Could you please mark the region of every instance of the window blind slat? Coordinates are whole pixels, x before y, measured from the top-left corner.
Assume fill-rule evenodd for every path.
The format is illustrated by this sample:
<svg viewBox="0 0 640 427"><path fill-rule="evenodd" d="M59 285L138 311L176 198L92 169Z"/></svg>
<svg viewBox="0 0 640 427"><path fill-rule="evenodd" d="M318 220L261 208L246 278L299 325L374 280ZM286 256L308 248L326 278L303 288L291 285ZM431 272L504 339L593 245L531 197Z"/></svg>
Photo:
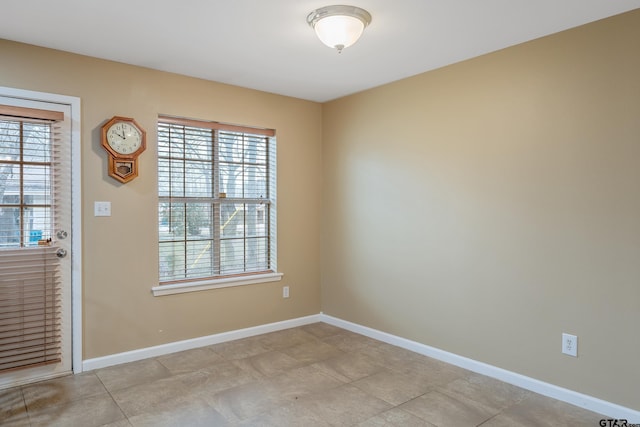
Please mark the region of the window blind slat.
<svg viewBox="0 0 640 427"><path fill-rule="evenodd" d="M0 352L4 352L16 354L24 351L17 350L18 348L23 350L37 348L41 345L43 341L56 342L60 340L60 331L49 329L43 331L40 327L40 332L32 332L0 339Z"/></svg>
<svg viewBox="0 0 640 427"><path fill-rule="evenodd" d="M54 361L59 361L60 351L53 350L57 341L49 340L43 344L36 344L16 350L4 352L4 355L0 359L0 368L15 368L20 366L23 364L31 365L35 362Z"/></svg>
<svg viewBox="0 0 640 427"><path fill-rule="evenodd" d="M32 351L18 354L11 358L0 358L0 371L7 371L32 367L48 364L57 363L61 361L61 356L60 352L54 352L49 349L35 348ZM50 343L49 347L54 349L54 343Z"/></svg>

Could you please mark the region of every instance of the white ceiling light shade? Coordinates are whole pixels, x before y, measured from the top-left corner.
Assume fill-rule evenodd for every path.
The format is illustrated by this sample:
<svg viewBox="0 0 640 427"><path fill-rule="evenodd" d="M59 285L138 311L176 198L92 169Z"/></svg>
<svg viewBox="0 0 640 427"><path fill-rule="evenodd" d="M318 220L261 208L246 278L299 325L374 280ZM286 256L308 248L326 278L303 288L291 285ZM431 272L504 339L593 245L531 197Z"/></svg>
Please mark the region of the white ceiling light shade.
<svg viewBox="0 0 640 427"><path fill-rule="evenodd" d="M339 53L345 48L354 44L360 37L365 29L371 23L371 15L365 10L354 6L338 5L333 5L320 8L313 11L307 17L307 22L315 31L319 39L327 46L337 49Z"/></svg>

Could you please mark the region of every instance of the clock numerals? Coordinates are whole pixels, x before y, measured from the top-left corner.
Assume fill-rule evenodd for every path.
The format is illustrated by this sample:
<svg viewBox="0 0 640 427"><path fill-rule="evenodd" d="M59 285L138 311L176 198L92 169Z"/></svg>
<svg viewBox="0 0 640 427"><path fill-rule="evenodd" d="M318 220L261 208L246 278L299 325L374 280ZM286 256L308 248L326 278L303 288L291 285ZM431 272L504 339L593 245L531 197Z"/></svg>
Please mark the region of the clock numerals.
<svg viewBox="0 0 640 427"><path fill-rule="evenodd" d="M138 129L131 125L119 123L112 126L107 133L109 145L118 153L124 155L132 154L140 148L141 144L141 136Z"/></svg>

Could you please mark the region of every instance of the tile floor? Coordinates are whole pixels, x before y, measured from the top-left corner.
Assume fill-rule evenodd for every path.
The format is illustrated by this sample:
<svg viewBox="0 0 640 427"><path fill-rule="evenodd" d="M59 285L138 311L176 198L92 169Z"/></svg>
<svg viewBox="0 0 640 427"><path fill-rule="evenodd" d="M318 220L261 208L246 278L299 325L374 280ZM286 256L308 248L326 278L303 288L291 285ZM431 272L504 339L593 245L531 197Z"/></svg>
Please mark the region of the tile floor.
<svg viewBox="0 0 640 427"><path fill-rule="evenodd" d="M130 363L7 390L0 391L0 426L112 426L278 426L456 426L510 427L525 426L598 426L602 416L342 329L323 323L310 325Z"/></svg>

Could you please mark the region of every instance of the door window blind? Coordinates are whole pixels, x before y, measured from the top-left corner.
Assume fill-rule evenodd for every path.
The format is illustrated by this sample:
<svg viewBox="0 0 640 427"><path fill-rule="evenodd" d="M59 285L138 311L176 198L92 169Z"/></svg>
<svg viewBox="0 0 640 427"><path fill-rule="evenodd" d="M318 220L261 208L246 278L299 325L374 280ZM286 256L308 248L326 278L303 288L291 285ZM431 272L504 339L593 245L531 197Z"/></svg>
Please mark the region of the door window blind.
<svg viewBox="0 0 640 427"><path fill-rule="evenodd" d="M0 372L58 362L61 356L60 305L61 283L54 236L59 203L56 189L64 182L62 176L69 173L68 154L69 144L64 144L63 113L51 111L0 105Z"/></svg>
<svg viewBox="0 0 640 427"><path fill-rule="evenodd" d="M0 350L0 371L60 361L59 292L57 273L58 261L53 247L21 250L4 250L0 257Z"/></svg>

